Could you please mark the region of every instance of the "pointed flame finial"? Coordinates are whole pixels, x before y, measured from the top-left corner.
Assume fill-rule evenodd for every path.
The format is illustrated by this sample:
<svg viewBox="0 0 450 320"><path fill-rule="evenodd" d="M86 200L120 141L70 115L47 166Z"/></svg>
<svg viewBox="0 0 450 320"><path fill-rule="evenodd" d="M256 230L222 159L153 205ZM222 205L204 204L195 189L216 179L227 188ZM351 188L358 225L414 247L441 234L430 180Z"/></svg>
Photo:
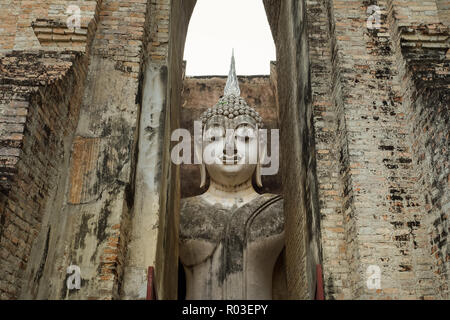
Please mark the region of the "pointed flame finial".
<svg viewBox="0 0 450 320"><path fill-rule="evenodd" d="M233 47L232 53L231 64L229 73L224 93L225 96L235 95L235 96L239 97L241 92L239 86L238 80L236 75L235 62L234 53L234 49Z"/></svg>

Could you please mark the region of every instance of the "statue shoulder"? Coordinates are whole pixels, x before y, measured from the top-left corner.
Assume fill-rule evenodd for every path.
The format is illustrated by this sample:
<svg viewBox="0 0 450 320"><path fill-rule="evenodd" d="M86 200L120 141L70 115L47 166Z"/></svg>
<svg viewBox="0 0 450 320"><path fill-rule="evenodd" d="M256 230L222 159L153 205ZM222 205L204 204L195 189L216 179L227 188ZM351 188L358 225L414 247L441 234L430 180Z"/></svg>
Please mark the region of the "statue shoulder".
<svg viewBox="0 0 450 320"><path fill-rule="evenodd" d="M284 203L282 195L270 194L261 194L257 199L253 201L252 206L252 215L254 219L254 223L260 222L261 223L274 223L277 225L284 225Z"/></svg>
<svg viewBox="0 0 450 320"><path fill-rule="evenodd" d="M181 214L188 212L198 212L198 210L201 210L207 207L201 196L193 196L195 197L184 198L180 200L180 210Z"/></svg>
<svg viewBox="0 0 450 320"><path fill-rule="evenodd" d="M283 206L284 202L282 196L273 194L264 194L260 196L258 206L254 213L250 228L250 240L253 241L262 238L282 234L284 229L284 213Z"/></svg>
<svg viewBox="0 0 450 320"><path fill-rule="evenodd" d="M283 210L284 199L283 199L282 195L266 193L265 194L261 194L260 196L261 200L262 198L263 206L270 206L274 209L278 209Z"/></svg>
<svg viewBox="0 0 450 320"><path fill-rule="evenodd" d="M200 196L182 199L180 205L180 234L182 238L202 238L217 241L216 230L222 230L226 224L227 210L224 209L217 206L212 206L208 203Z"/></svg>

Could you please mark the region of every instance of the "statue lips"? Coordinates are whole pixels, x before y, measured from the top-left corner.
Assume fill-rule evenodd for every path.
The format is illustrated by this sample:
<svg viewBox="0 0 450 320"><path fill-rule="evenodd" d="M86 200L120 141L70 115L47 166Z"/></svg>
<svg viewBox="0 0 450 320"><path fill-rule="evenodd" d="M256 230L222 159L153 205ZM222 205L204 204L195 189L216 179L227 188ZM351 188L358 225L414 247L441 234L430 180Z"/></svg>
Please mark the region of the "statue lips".
<svg viewBox="0 0 450 320"><path fill-rule="evenodd" d="M225 154L223 154L222 157L222 164L227 165L236 165L242 160L242 156L240 154L236 154L232 156L228 156Z"/></svg>

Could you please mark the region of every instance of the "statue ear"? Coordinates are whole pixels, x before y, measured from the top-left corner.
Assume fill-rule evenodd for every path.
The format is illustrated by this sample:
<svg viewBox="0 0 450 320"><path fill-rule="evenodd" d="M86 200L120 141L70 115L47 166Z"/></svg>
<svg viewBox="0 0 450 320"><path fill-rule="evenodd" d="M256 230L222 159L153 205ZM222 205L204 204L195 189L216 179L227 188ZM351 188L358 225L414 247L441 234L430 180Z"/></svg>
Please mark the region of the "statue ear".
<svg viewBox="0 0 450 320"><path fill-rule="evenodd" d="M201 176L200 188L203 188L206 184L206 167L204 163L203 162L200 166L200 178Z"/></svg>
<svg viewBox="0 0 450 320"><path fill-rule="evenodd" d="M267 148L267 144L266 142L267 138L266 135L262 134L262 130L258 129L257 131L258 149L258 158L256 170L255 174L255 178L257 186L261 188L263 185L262 186L261 168L262 164L264 164L266 157Z"/></svg>
<svg viewBox="0 0 450 320"><path fill-rule="evenodd" d="M256 183L258 187L262 188L263 184L262 186L261 169L261 164L258 162L256 169L255 176Z"/></svg>
<svg viewBox="0 0 450 320"><path fill-rule="evenodd" d="M203 188L206 184L206 167L203 161L203 136L199 136L194 138L194 145L195 159L195 163L200 165L200 176L201 180L200 184L200 188Z"/></svg>

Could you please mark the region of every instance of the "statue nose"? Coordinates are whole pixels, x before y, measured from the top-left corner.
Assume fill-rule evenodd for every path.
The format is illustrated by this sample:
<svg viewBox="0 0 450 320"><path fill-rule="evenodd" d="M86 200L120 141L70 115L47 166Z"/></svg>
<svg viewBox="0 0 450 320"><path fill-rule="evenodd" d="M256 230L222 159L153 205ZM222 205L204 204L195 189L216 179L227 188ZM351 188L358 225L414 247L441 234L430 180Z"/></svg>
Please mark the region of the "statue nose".
<svg viewBox="0 0 450 320"><path fill-rule="evenodd" d="M225 144L223 149L223 153L225 154L229 154L230 151L233 151L233 154L237 154L237 149L235 145L233 145Z"/></svg>
<svg viewBox="0 0 450 320"><path fill-rule="evenodd" d="M226 143L224 144L223 153L225 155L234 155L237 154L237 149L233 139L227 139ZM231 154L230 153L230 152L234 152Z"/></svg>

